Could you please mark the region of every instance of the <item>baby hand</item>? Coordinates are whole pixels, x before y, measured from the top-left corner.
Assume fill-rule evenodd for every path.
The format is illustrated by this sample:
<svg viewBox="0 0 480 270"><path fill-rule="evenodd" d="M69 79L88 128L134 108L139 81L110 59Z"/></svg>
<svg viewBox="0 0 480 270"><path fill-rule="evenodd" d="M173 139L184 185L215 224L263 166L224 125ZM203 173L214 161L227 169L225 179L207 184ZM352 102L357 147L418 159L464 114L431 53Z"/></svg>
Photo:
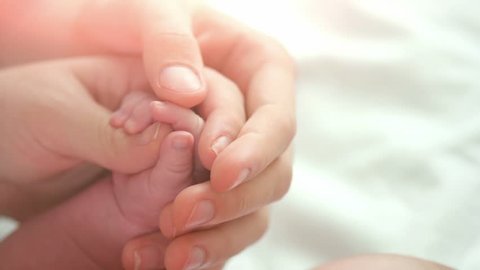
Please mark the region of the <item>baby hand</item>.
<svg viewBox="0 0 480 270"><path fill-rule="evenodd" d="M169 124L173 130L179 130L186 131L193 135L195 139L194 164L193 179L197 182L204 181L209 179L209 173L202 165L197 149L198 141L204 124L204 120L192 111L171 103L158 101L156 97L151 93L143 91L134 91L124 97L120 106L112 115L110 119L110 124L114 127L123 129L127 134L134 135L141 133L145 138L144 144L148 144L152 140L156 140L160 123L165 124ZM155 124L155 121L159 123Z"/></svg>
<svg viewBox="0 0 480 270"><path fill-rule="evenodd" d="M114 191L117 197L119 205L125 215L136 223L151 229L158 228L158 222L159 214L165 204L173 200L180 191L192 184L193 161L195 136L199 136L203 126L203 120L191 110L169 103L157 101L152 94L140 91L134 91L125 96L120 107L112 116L110 122L114 127L121 128L127 133L132 134L143 133L154 133L147 138L156 139L156 134L161 125L169 125L174 131L167 135L162 143L157 163L152 168L133 175L129 174L114 173L113 179L114 183Z"/></svg>

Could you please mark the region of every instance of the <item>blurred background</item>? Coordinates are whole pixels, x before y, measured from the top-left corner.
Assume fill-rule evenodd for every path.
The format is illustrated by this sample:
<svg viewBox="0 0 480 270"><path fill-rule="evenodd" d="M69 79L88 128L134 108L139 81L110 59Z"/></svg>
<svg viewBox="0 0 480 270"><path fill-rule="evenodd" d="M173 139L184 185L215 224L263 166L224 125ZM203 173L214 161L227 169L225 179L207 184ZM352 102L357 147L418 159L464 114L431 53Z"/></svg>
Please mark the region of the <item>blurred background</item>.
<svg viewBox="0 0 480 270"><path fill-rule="evenodd" d="M304 270L338 258L367 253L394 253L419 257L439 262L458 269L473 270L480 269L480 69L480 1L469 0L238 0L207 0L212 6L277 39L290 51L296 61L299 73L297 92L298 116L298 133L295 140L296 152L293 183L289 195L273 206L270 229L261 241L231 261L225 269L232 270L259 269ZM1 223L0 235L15 227Z"/></svg>
<svg viewBox="0 0 480 270"><path fill-rule="evenodd" d="M480 2L463 0L452 1L404 0L383 1L379 0L210 0L211 5L280 40L296 59L299 71L298 88L298 130L293 184L288 195L271 209L273 214L269 232L259 243L233 260L226 269L307 269L337 258L366 253L395 253L414 256L439 262L460 269L480 269L480 216L480 6Z"/></svg>

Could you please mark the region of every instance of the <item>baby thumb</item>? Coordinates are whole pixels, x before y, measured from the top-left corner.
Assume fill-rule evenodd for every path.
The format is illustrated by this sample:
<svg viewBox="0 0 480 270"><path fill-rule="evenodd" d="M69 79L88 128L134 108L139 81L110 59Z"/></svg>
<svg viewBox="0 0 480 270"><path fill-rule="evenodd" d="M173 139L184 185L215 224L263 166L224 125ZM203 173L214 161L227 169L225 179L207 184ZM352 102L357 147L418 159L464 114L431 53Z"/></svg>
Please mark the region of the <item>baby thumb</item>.
<svg viewBox="0 0 480 270"><path fill-rule="evenodd" d="M167 135L162 143L156 165L149 169L137 174L129 175L117 173L113 174L114 189L119 206L124 214L137 222L149 230L157 229L159 215L164 206L175 198L178 193L186 187L191 184L191 174L193 166L193 136L187 132L181 131L176 131Z"/></svg>
<svg viewBox="0 0 480 270"><path fill-rule="evenodd" d="M167 136L162 145L157 164L153 169L150 176L150 182L151 192L156 193L168 193L172 199L182 190L186 187L192 184L193 156L194 142L194 138L192 134L184 131L175 131L167 135Z"/></svg>

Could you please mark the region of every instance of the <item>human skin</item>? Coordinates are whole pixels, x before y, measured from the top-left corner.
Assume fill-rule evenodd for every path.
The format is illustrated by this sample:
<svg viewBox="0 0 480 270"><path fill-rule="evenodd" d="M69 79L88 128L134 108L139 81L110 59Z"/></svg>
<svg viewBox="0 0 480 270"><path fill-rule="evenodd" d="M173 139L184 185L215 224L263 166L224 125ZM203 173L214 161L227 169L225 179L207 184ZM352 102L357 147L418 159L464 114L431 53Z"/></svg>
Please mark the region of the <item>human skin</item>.
<svg viewBox="0 0 480 270"><path fill-rule="evenodd" d="M158 214L165 204L171 201L179 191L192 183L194 140L192 134L182 131L175 131L167 135L162 143L157 164L151 168L136 174L122 174L114 173L112 177L103 178L82 192L55 208L25 222L10 236L0 244L0 269L63 269L94 270L121 269L121 251L126 241L143 234L158 230ZM167 239L163 239L163 247L167 246ZM186 119L176 119L181 122Z"/></svg>
<svg viewBox="0 0 480 270"><path fill-rule="evenodd" d="M124 132L133 136L145 132L150 126L156 122L168 123L176 130L184 130L189 132L197 139L200 137L204 121L201 117L192 117L193 111L171 104L158 101L151 91L132 91L124 97L119 108L113 113L109 123L116 128L121 128ZM197 183L209 180L209 171L205 169L201 162L198 152L198 144L196 141L194 155L194 169L192 175L195 184ZM228 81L216 72L214 76L209 76L210 80L210 85L218 84L220 80ZM239 92L234 88L232 88L233 92ZM152 111L152 105L155 110ZM237 109L242 110L240 106ZM217 81L213 81L215 78Z"/></svg>
<svg viewBox="0 0 480 270"><path fill-rule="evenodd" d="M51 205L65 198L64 193L70 194L83 187L80 177L91 182L105 173L84 162L86 161L122 173L135 173L152 166L158 154L160 141L170 129L164 124L155 129L150 127L137 134L129 134L109 124L112 110L117 109L125 98L141 89L149 90L140 60L133 58L91 57L42 62L0 70L1 121L0 122L0 170L1 213L23 220L41 211ZM219 74L210 70L206 75L209 82L209 99L214 98L219 102L230 100L241 99L238 89ZM172 122L178 110L169 119L161 118L162 114L152 114L155 121ZM243 113L243 107L239 105L229 107L232 112Z"/></svg>
<svg viewBox="0 0 480 270"><path fill-rule="evenodd" d="M452 268L432 262L412 257L389 254L375 254L371 255L366 255L347 258L335 261L319 267L315 268L315 270L353 270L357 269L380 270L402 270L406 269L413 270L453 270Z"/></svg>
<svg viewBox="0 0 480 270"><path fill-rule="evenodd" d="M169 269L179 269L185 262L187 255L194 246L200 246L209 252L205 263L221 265L224 261L258 239L267 227L266 210L258 210L283 196L288 189L291 178L291 155L288 149L295 130L294 95L294 75L292 61L278 43L208 8L184 5L183 1L93 1L89 0L61 1L53 5L47 1L35 1L28 4L11 0L1 2L0 29L2 33L0 40L0 63L4 66L44 59L79 55L105 53L143 55L149 81L156 94L163 99L178 103L187 99L186 106L200 102L206 94L204 74L201 70L203 57L206 65L218 70L236 83L244 95L247 120L246 126L240 119L245 116L231 112L232 101L220 102L208 98L198 109L199 114L208 121L199 142L199 151L203 161L211 171L211 182L206 182L187 188L178 195L174 202L166 207L161 218L161 228L166 235L172 237L174 231L177 237L170 245L167 251ZM186 91L188 83L162 85L161 69L176 64L193 68L201 80L200 87ZM154 249L158 233L129 242L124 258L127 269L133 267L133 254L138 250L139 258L143 258L140 248L147 243ZM244 183L232 189L239 178L249 172ZM195 223L188 217L200 217ZM224 242L230 242L229 248L224 248ZM197 208L206 203L209 207ZM195 210L209 210L203 213ZM257 151L261 145L262 151Z"/></svg>
<svg viewBox="0 0 480 270"><path fill-rule="evenodd" d="M193 135L199 136L204 121L192 111L175 105L157 101L148 90L140 91L136 90L146 85L146 79L142 77L142 69L137 59L98 57L61 60L16 67L0 71L0 95L9 102L2 107L5 118L1 125L1 144L3 163L3 182L26 185L44 181L46 177L58 170L59 163L67 168L82 160L80 156L91 151L81 150L86 147L77 141L74 152L61 147L72 147L72 137L86 127L77 121L91 121L91 111L103 101L103 105L115 108L121 103L120 108L128 107L129 101L134 100L134 106L129 121L137 122L145 120L145 107L150 121L134 134L130 131L125 133L126 126L120 130L111 128L109 124L113 122L105 107L99 112L108 117L95 128L106 129L100 134L131 139L140 149L136 152L128 152L128 160L132 163L143 159L152 146L151 154L158 155L156 145L162 144L160 151L160 159L155 167L135 175L131 174L136 165L125 168L121 161L107 161L122 170L111 181L108 177L51 211L26 221L9 239L0 244L0 258L2 265L12 269L48 268L53 269L78 267L78 269L117 269L120 265L120 252L125 242L132 237L158 230L158 216L164 205L174 199L179 191L192 184ZM218 73L210 70L207 75L211 95L218 101L239 98L240 94L236 88ZM114 78L126 80L123 88L117 81L112 85L105 84L104 76L109 80ZM185 142L179 154L171 149L177 142L179 138ZM189 131L189 134L177 134L169 139L169 129ZM165 249L169 241L157 238L157 247ZM163 252L158 252L156 262L163 263ZM21 260L23 254L32 254L30 260ZM71 119L73 123L59 121L56 117ZM81 248L69 245L73 238ZM244 110L241 105L229 110ZM79 118L71 117L69 113L76 115L80 114ZM41 246L48 241L49 247ZM62 153L77 153L67 156ZM59 230L67 233L58 235ZM102 70L105 75L97 75ZM55 260L60 256L64 259Z"/></svg>
<svg viewBox="0 0 480 270"><path fill-rule="evenodd" d="M80 58L69 60L48 62L4 69L0 71L0 94L1 98L0 145L1 152L0 159L0 181L3 195L0 210L20 220L24 220L30 216L65 198L64 194L71 194L85 186L74 177L85 177L85 181L91 182L102 176L103 172L94 168L91 174L92 166L86 165L85 161L101 165L106 168L125 173L134 173L152 166L157 155L160 141L143 142L142 134L135 136L130 136L108 125L111 112L120 102L122 97L133 89L149 87L143 74L140 61L129 58ZM159 133L158 139L165 135L168 130L162 127ZM73 167L78 172L71 174L66 172ZM105 72L109 76L97 76L101 72ZM112 78L116 79L115 83L107 83ZM37 198L30 202L31 197Z"/></svg>

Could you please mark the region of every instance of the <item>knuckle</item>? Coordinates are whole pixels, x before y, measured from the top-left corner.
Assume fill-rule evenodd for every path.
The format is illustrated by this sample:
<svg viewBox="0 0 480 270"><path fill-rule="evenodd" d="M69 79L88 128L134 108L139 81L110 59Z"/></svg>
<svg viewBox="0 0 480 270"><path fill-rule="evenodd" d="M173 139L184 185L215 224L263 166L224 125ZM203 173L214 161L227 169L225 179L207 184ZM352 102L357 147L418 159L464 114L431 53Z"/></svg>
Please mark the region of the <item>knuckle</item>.
<svg viewBox="0 0 480 270"><path fill-rule="evenodd" d="M167 167L165 168L169 173L177 175L181 175L190 173L191 169L191 161L190 160L186 161L181 161L173 162L165 166Z"/></svg>
<svg viewBox="0 0 480 270"><path fill-rule="evenodd" d="M237 215L242 215L247 212L249 211L249 205L248 201L249 201L246 196L242 194L243 195L239 195L235 201L236 202L235 207L235 213L237 213Z"/></svg>

